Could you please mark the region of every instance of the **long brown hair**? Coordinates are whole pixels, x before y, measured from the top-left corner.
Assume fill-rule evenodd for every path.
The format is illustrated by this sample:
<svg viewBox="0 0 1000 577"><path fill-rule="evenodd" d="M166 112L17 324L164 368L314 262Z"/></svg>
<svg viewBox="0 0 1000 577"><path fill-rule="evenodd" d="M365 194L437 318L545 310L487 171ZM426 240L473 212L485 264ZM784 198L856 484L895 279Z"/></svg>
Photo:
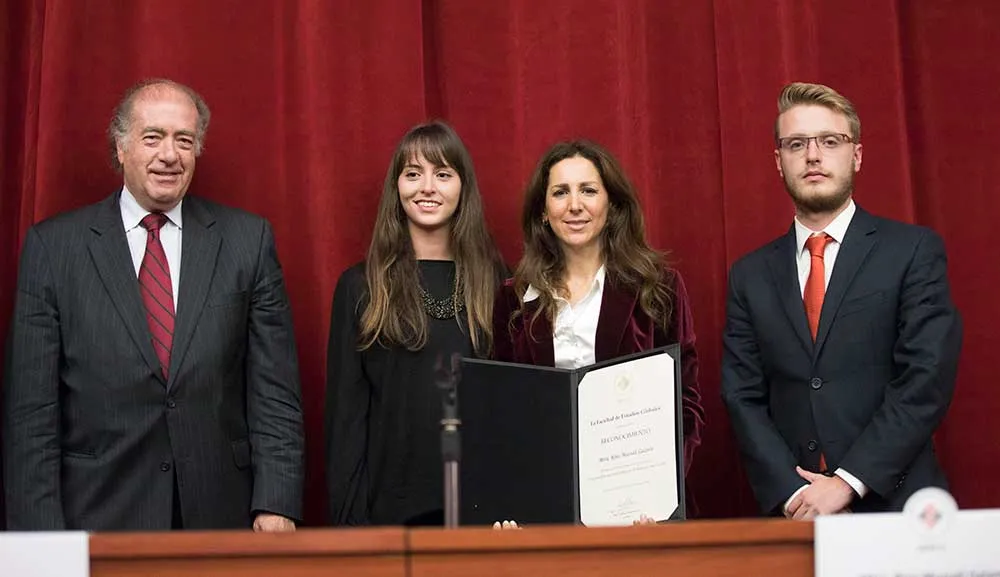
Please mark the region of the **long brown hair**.
<svg viewBox="0 0 1000 577"><path fill-rule="evenodd" d="M543 312L550 321L556 317L557 307L554 295L566 293L567 289L564 278L566 264L562 246L550 226L543 224L550 170L560 161L575 157L585 158L594 165L609 196L608 220L601 233L602 253L608 281L616 286L637 292L642 311L664 328L668 326L672 310L669 276L672 272L667 265L665 255L650 248L645 238L643 213L634 189L614 157L598 144L584 140L556 143L540 159L526 189L522 215L524 254L514 275L514 288L521 305L513 317L524 312L523 296L529 284L539 291L540 306L530 320L531 324Z"/></svg>
<svg viewBox="0 0 1000 577"><path fill-rule="evenodd" d="M428 338L428 322L420 294L420 275L409 231L407 218L399 197L398 178L407 163L421 156L434 166L449 166L457 172L462 185L459 201L450 223L450 247L455 262L456 278L453 296L456 312L456 323L460 321L459 303L465 304L465 318L474 349L481 355L489 354L492 343L492 314L495 291L503 274L502 260L485 223L481 198L471 158L461 140L451 127L439 120L413 127L398 144L386 174L365 269L367 296L361 317L359 347L362 351L377 343L383 346L399 345L413 351L423 348Z"/></svg>

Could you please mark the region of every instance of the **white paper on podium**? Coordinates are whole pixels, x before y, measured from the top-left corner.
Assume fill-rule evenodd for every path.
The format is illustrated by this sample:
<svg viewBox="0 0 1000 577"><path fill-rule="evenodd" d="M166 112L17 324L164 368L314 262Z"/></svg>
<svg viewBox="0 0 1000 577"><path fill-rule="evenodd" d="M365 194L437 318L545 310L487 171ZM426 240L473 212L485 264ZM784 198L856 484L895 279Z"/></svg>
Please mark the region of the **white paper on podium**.
<svg viewBox="0 0 1000 577"><path fill-rule="evenodd" d="M578 385L578 469L581 522L587 526L629 525L643 514L658 520L667 520L678 509L675 388L675 360L665 353L625 362L588 372Z"/></svg>
<svg viewBox="0 0 1000 577"><path fill-rule="evenodd" d="M920 490L909 499L902 513L853 514L820 516L815 521L815 576L820 577L1000 577L1000 510L957 510L953 500L944 490L929 488Z"/></svg>
<svg viewBox="0 0 1000 577"><path fill-rule="evenodd" d="M23 577L89 577L89 541L87 532L58 532L6 533L0 532L0 575Z"/></svg>

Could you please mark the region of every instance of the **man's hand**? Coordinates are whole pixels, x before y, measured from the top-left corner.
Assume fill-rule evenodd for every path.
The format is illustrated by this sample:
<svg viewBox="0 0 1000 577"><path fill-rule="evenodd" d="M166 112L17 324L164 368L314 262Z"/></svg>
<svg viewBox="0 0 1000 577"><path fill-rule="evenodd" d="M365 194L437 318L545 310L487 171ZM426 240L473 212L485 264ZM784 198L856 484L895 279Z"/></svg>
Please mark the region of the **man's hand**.
<svg viewBox="0 0 1000 577"><path fill-rule="evenodd" d="M853 499L855 494L852 488L842 479L836 475L828 477L796 467L796 473L811 485L793 498L786 509L786 517L798 520L805 520L814 519L817 515L834 514L848 512L848 508Z"/></svg>
<svg viewBox="0 0 1000 577"><path fill-rule="evenodd" d="M254 532L292 532L296 529L295 524L292 520L280 515L268 513L260 513L255 518L253 525Z"/></svg>

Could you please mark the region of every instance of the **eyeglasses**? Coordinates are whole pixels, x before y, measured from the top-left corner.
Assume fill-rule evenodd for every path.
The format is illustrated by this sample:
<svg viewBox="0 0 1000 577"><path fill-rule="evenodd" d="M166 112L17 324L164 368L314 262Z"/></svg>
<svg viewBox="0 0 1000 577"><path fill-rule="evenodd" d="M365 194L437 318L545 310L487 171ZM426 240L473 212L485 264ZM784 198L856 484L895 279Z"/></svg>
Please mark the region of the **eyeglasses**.
<svg viewBox="0 0 1000 577"><path fill-rule="evenodd" d="M813 136L795 136L780 138L777 139L778 147L783 151L792 154L799 154L803 153L807 150L810 141L815 141L818 148L828 151L834 151L846 144L853 142L853 138L847 134L839 133L825 133Z"/></svg>

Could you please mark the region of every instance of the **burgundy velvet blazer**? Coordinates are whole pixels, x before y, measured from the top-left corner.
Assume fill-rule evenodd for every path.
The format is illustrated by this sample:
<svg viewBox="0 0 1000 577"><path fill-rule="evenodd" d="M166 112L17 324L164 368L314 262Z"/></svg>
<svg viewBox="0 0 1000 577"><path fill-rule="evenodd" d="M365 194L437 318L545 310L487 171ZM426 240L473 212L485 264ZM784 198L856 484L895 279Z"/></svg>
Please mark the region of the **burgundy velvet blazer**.
<svg viewBox="0 0 1000 577"><path fill-rule="evenodd" d="M637 293L617 287L609 274L604 288L596 335L595 358L599 362L679 342L681 352L682 398L685 476L689 470L695 449L700 443L700 431L704 421L704 414L698 381L698 365L693 321L685 285L679 273L671 270L666 280L670 285L674 301L668 330L664 331L640 307ZM519 306L512 279L508 279L497 294L494 309L494 360L554 367L554 353L552 327L550 322L543 314L532 324L528 322L537 309L539 299L526 304L525 314L517 316L512 325L510 319ZM527 324L531 324L531 335L528 334Z"/></svg>

